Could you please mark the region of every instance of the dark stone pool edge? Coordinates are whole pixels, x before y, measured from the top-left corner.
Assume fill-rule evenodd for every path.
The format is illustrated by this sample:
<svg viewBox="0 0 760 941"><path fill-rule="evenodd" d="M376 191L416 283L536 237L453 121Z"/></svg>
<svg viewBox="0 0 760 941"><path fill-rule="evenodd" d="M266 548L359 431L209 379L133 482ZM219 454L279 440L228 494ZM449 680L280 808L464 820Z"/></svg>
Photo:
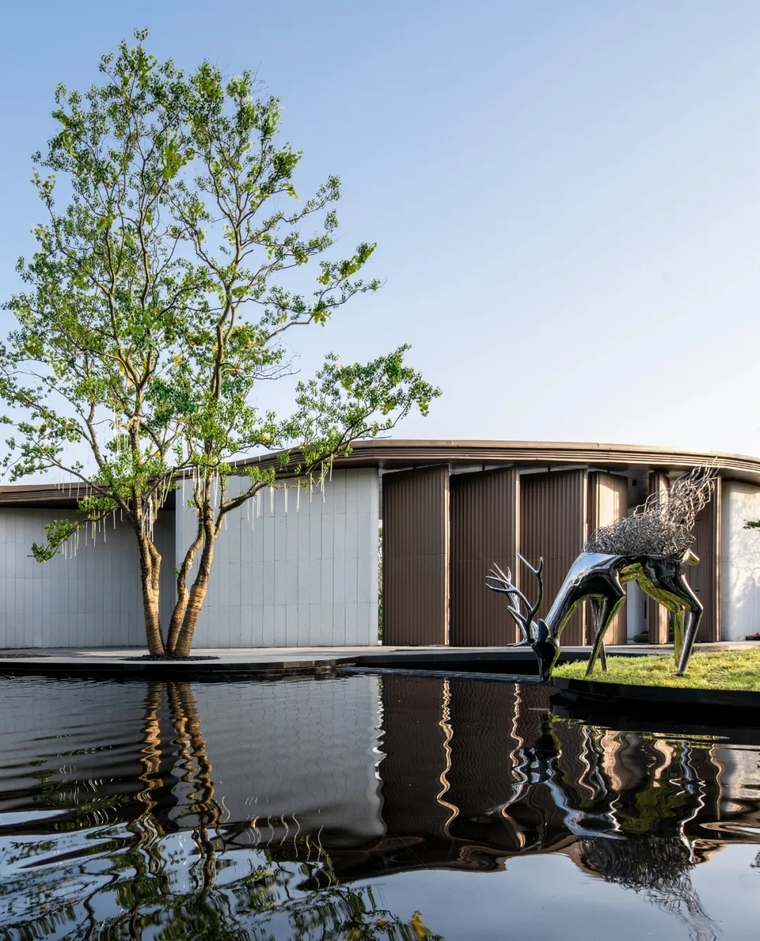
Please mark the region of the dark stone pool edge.
<svg viewBox="0 0 760 941"><path fill-rule="evenodd" d="M265 647L230 654L221 649L208 650L216 659L160 661L135 658L131 650L100 654L85 650L66 652L62 650L19 651L18 657L9 656L10 651L4 651L0 664L0 674L33 674L62 677L115 677L166 680L223 679L229 677L272 678L310 675L319 678L344 674L352 670L364 672L412 672L430 675L469 675L517 680L518 676L534 683L537 679L536 661L530 648L459 648L449 647L385 648L381 647L336 650L334 654L306 650L299 656L298 648L293 648L293 654L267 656ZM623 693L612 694L609 684L569 681L582 685L573 687L599 699L624 698L633 687L625 687ZM589 648L575 647L563 649L561 662L587 660ZM631 656L643 655L648 651L627 648L610 648L610 652ZM760 694L733 694L751 696L753 708L760 708ZM666 648L656 652L666 656L673 653ZM568 686L564 691L570 696L572 688Z"/></svg>
<svg viewBox="0 0 760 941"><path fill-rule="evenodd" d="M554 677L551 682L561 698L574 702L584 701L597 706L606 705L616 710L640 707L650 710L659 706L675 707L680 710L689 708L710 709L721 709L760 710L760 692L714 689L689 689L620 684Z"/></svg>
<svg viewBox="0 0 760 941"><path fill-rule="evenodd" d="M266 657L252 650L250 656L228 656L222 655L213 659L195 660L155 660L127 655L84 655L40 654L35 657L24 653L15 658L6 655L0 662L0 674L32 674L52 676L124 677L169 680L235 677L240 676L271 678L303 675L326 676L343 674L351 670L366 672L415 672L426 675L465 674L537 681L536 659L530 649L503 648L499 649L444 648L388 649L379 647L315 656ZM564 650L561 663L587 659L588 651L582 648Z"/></svg>
<svg viewBox="0 0 760 941"><path fill-rule="evenodd" d="M335 659L272 661L265 662L235 661L207 662L187 661L145 661L141 662L117 660L76 660L38 659L27 658L14 661L0 660L0 674L27 674L66 677L135 678L165 680L195 680L205 678L240 676L264 678L274 678L290 676L321 676L334 675L342 662L353 664L355 659Z"/></svg>

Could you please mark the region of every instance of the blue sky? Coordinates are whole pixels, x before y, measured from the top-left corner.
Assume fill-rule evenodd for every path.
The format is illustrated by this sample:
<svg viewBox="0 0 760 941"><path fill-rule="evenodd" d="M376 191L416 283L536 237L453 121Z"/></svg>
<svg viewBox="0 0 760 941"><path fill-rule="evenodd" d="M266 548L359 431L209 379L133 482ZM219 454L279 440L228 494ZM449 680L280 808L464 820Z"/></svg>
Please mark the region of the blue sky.
<svg viewBox="0 0 760 941"><path fill-rule="evenodd" d="M15 257L32 249L29 229L42 215L30 184L31 154L50 137L54 85L84 88L97 78L97 58L138 27L149 27L149 50L190 70L206 57L231 74L251 67L284 105L284 137L304 152L298 184L305 196L330 172L342 176L340 253L364 239L379 242L371 271L386 282L379 294L354 301L326 329L299 337L300 369L308 376L329 349L346 359L365 359L409 341L411 361L444 390L428 419L410 418L396 433L403 437L562 440L638 443L760 455L758 210L760 198L760 5L754 0L572 0L517 2L418 0L370 5L326 0L314 2L217 4L203 0L118 4L44 1L2 6L0 44L4 134L0 135L0 297L16 289ZM285 389L275 393L275 404L285 405ZM0 312L0 330L8 329L8 315Z"/></svg>

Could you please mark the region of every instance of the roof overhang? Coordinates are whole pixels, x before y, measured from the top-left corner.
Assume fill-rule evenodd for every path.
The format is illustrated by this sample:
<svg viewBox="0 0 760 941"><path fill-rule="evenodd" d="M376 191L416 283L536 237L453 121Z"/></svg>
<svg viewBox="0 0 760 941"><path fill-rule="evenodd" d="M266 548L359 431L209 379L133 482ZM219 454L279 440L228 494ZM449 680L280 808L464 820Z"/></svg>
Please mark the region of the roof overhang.
<svg viewBox="0 0 760 941"><path fill-rule="evenodd" d="M650 469L676 473L701 465L714 465L722 478L760 484L760 459L742 455L713 452L700 452L648 446L597 443L473 440L381 439L355 441L348 455L335 459L334 468L339 469L372 467L387 471L444 464L487 468L502 465L514 465L527 470L557 470L576 465L636 476ZM71 508L88 492L84 485L43 483L0 487L0 506ZM255 458L239 462L239 467L254 464L270 466L278 462L279 454L267 453ZM292 452L292 460L298 460L297 452ZM174 509L173 500L165 508Z"/></svg>

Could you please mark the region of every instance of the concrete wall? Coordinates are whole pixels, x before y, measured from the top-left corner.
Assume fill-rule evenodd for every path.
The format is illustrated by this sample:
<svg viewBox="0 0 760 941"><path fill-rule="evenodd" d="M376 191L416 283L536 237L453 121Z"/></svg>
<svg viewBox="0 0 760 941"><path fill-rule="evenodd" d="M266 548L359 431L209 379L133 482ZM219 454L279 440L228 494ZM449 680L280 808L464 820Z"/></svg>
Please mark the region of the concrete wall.
<svg viewBox="0 0 760 941"><path fill-rule="evenodd" d="M378 636L378 474L376 468L336 472L325 484L324 494L301 492L299 501L296 487L285 490L262 491L259 517L254 501L231 513L218 540L208 593L201 614L194 642L195 647L330 646L375 644ZM194 535L196 519L179 490L177 496L177 559L181 558ZM238 493L238 481L232 481L231 493Z"/></svg>
<svg viewBox="0 0 760 941"><path fill-rule="evenodd" d="M723 481L722 523L722 541L720 567L721 586L722 640L744 640L746 635L760 631L760 529L745 530L745 521L760 519L760 488L751 484L733 481Z"/></svg>
<svg viewBox="0 0 760 941"><path fill-rule="evenodd" d="M95 547L89 535L86 546L82 534L76 556L66 559L59 554L41 565L30 556L31 544L45 540L44 525L55 519L75 518L73 511L3 508L0 512L0 648L99 646L145 646L145 637L140 588L138 551L134 533L125 525L110 526L98 535ZM174 513L161 513L154 534L164 560L162 571L162 620L168 621L174 594L172 570L174 566Z"/></svg>

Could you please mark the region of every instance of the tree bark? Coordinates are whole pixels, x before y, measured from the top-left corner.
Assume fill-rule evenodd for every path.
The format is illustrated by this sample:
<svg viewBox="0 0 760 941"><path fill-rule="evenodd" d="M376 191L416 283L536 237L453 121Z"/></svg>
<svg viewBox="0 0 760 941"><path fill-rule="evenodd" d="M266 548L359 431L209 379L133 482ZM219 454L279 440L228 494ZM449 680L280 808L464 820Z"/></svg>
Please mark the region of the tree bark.
<svg viewBox="0 0 760 941"><path fill-rule="evenodd" d="M210 574L214 556L215 543L218 533L210 511L204 517L203 531L203 546L200 559L198 572L185 601L185 610L175 644L168 651L176 656L189 656L192 646L194 634L201 608L207 592Z"/></svg>
<svg viewBox="0 0 760 941"><path fill-rule="evenodd" d="M198 551L203 542L204 530L200 524L197 535L187 552L178 573L176 582L177 588L177 599L171 617L166 645L166 649L170 652L174 652L179 638L181 628L186 612L190 594L187 584L187 579Z"/></svg>
<svg viewBox="0 0 760 941"><path fill-rule="evenodd" d="M150 655L163 656L166 652L161 630L159 602L160 596L160 577L161 557L150 539L142 535L138 535L143 606L147 641Z"/></svg>

